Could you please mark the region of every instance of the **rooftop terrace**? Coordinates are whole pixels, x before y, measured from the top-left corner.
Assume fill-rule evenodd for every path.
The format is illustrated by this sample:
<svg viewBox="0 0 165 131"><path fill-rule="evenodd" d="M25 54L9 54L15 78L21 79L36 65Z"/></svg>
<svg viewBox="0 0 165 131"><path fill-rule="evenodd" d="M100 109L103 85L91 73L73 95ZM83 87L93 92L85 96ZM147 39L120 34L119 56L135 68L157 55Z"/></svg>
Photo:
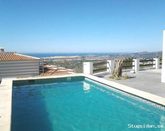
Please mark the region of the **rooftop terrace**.
<svg viewBox="0 0 165 131"><path fill-rule="evenodd" d="M165 83L161 83L161 71L160 69L158 70L148 70L140 71L137 73L135 74L126 72L128 73L126 74L132 78L120 80L109 79L110 75L108 74L99 75L99 77L102 77L108 80L116 82L133 88L147 92L148 92L155 95L165 98Z"/></svg>

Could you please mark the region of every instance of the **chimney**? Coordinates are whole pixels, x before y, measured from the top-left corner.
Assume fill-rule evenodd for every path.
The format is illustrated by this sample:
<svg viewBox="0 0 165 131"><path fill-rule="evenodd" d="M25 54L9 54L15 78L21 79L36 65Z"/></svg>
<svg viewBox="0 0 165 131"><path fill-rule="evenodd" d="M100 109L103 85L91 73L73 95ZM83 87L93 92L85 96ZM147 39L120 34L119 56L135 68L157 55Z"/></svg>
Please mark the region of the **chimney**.
<svg viewBox="0 0 165 131"><path fill-rule="evenodd" d="M1 48L0 46L0 53L1 53L5 52L4 48Z"/></svg>

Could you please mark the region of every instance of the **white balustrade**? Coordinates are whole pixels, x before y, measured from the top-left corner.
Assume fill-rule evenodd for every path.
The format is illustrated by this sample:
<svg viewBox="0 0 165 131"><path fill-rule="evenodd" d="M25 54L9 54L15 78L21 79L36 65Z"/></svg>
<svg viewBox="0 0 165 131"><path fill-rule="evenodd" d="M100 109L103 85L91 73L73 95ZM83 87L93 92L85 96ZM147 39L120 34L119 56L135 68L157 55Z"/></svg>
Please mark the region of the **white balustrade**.
<svg viewBox="0 0 165 131"><path fill-rule="evenodd" d="M161 78L161 82L165 83L165 29L163 32L163 43L162 56L162 71Z"/></svg>
<svg viewBox="0 0 165 131"><path fill-rule="evenodd" d="M107 60L107 71L111 73L112 73L112 72L114 69L115 60Z"/></svg>
<svg viewBox="0 0 165 131"><path fill-rule="evenodd" d="M133 69L136 74L139 70L140 65L139 60L140 59L133 59L133 62L132 66L133 64Z"/></svg>
<svg viewBox="0 0 165 131"><path fill-rule="evenodd" d="M84 62L83 65L83 73L86 74L91 74L92 76L93 72L93 62Z"/></svg>
<svg viewBox="0 0 165 131"><path fill-rule="evenodd" d="M159 69L160 67L160 62L159 58L154 58L154 63L153 67L156 69Z"/></svg>

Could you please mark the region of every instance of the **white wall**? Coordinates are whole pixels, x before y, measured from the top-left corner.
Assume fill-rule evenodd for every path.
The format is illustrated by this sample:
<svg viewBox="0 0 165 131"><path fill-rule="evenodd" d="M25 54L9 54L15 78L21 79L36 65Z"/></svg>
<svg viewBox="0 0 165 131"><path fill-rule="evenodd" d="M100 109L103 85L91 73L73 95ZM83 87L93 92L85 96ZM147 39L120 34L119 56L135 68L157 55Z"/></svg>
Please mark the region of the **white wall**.
<svg viewBox="0 0 165 131"><path fill-rule="evenodd" d="M19 77L34 76L39 75L39 61L0 61L0 79L10 77Z"/></svg>
<svg viewBox="0 0 165 131"><path fill-rule="evenodd" d="M84 62L83 65L83 73L86 74L93 74L93 62Z"/></svg>
<svg viewBox="0 0 165 131"><path fill-rule="evenodd" d="M161 81L165 83L165 29L163 32L163 42L162 55L162 70Z"/></svg>
<svg viewBox="0 0 165 131"><path fill-rule="evenodd" d="M115 64L115 60L107 60L107 71L111 73L113 72Z"/></svg>

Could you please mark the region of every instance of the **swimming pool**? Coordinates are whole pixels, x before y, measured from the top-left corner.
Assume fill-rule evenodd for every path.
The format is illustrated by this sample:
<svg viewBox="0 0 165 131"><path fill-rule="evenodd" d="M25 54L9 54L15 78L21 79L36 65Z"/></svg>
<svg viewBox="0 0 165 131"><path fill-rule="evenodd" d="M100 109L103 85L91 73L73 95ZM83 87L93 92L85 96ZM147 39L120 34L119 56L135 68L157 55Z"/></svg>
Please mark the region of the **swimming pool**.
<svg viewBox="0 0 165 131"><path fill-rule="evenodd" d="M40 80L32 80L18 81L14 82L13 88L12 101L12 112L11 131L111 131L120 131L139 130L160 131L165 130L165 112L164 107L158 106L155 104L127 94L117 90L113 88L107 89L107 86L96 82L84 77L71 77L67 78L50 79Z"/></svg>

